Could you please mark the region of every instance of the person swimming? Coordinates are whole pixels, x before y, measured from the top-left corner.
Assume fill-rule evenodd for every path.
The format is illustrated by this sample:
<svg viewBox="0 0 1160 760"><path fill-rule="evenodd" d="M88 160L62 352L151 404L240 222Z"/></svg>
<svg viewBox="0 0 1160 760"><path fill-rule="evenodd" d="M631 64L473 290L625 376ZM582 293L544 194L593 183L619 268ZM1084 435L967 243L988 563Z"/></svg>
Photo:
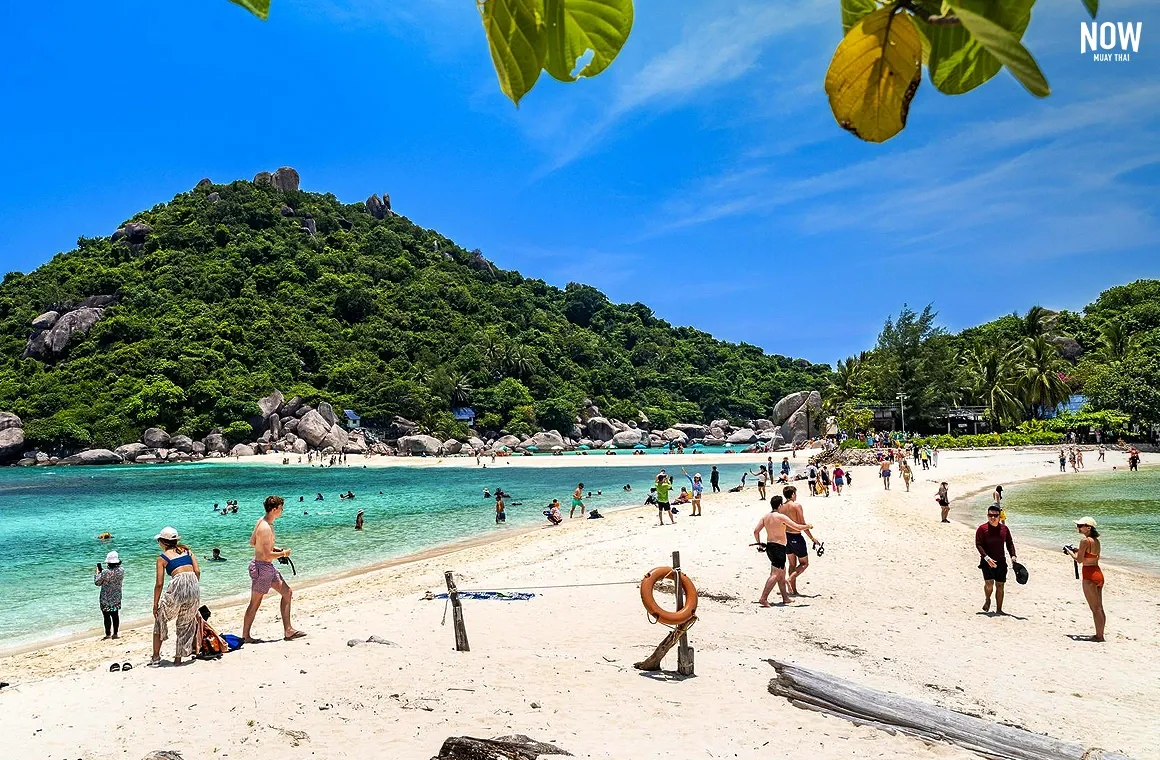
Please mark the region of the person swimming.
<svg viewBox="0 0 1160 760"><path fill-rule="evenodd" d="M96 535L96 539L100 541L104 541L111 540L113 537L112 533L107 532Z"/></svg>
<svg viewBox="0 0 1160 760"><path fill-rule="evenodd" d="M483 498L489 499L493 496L488 488L483 488L482 493Z"/></svg>

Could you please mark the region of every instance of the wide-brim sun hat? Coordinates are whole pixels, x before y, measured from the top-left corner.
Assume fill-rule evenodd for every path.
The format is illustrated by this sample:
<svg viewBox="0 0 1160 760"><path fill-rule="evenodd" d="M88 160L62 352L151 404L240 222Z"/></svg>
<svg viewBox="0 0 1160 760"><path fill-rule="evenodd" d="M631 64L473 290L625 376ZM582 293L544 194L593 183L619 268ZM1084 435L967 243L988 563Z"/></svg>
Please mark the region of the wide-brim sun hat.
<svg viewBox="0 0 1160 760"><path fill-rule="evenodd" d="M115 551L110 551L106 556L105 563L110 565L114 564L120 564L119 554Z"/></svg>
<svg viewBox="0 0 1160 760"><path fill-rule="evenodd" d="M1089 516L1085 516L1075 521L1076 526L1085 525L1094 528L1098 526L1095 520Z"/></svg>
<svg viewBox="0 0 1160 760"><path fill-rule="evenodd" d="M160 531L160 533L155 536L155 540L163 539L171 541L180 539L178 532L172 527L167 526Z"/></svg>

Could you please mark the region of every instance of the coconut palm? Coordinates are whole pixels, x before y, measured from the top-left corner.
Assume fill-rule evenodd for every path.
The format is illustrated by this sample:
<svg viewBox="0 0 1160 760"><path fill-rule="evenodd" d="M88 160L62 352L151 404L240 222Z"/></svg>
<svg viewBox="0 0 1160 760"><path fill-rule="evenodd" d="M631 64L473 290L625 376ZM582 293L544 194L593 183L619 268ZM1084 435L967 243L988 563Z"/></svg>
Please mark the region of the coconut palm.
<svg viewBox="0 0 1160 760"><path fill-rule="evenodd" d="M471 400L473 389L466 377L460 374L452 374L449 379L449 383L451 387L451 401L453 406L458 407L466 406Z"/></svg>
<svg viewBox="0 0 1160 760"><path fill-rule="evenodd" d="M1035 304L1022 318L1022 325L1021 332L1025 338L1032 339L1040 337L1051 338L1057 335L1056 323L1057 313Z"/></svg>
<svg viewBox="0 0 1160 760"><path fill-rule="evenodd" d="M1134 336L1120 320L1110 320L1100 327L1101 341L1101 354L1109 361L1122 361L1126 356L1134 343Z"/></svg>
<svg viewBox="0 0 1160 760"><path fill-rule="evenodd" d="M987 406L987 415L994 426L1001 427L1018 420L1022 415L1022 406L1018 395L1020 378L1018 358L1019 350L1005 351L995 346L986 346L970 350L964 356L968 391L975 401Z"/></svg>
<svg viewBox="0 0 1160 760"><path fill-rule="evenodd" d="M1041 335L1035 338L1026 338L1019 362L1019 376L1018 389L1020 398L1036 418L1041 418L1069 398L1071 391L1064 378L1057 349L1045 336Z"/></svg>
<svg viewBox="0 0 1160 760"><path fill-rule="evenodd" d="M865 395L866 387L865 365L866 353L862 352L859 356L852 356L844 360L839 360L836 369L824 394L825 400L822 408L830 412L835 412L850 402Z"/></svg>
<svg viewBox="0 0 1160 760"><path fill-rule="evenodd" d="M517 347L509 351L507 355L507 365L510 372L517 378L521 379L527 376L531 371L531 363L526 354L522 349Z"/></svg>

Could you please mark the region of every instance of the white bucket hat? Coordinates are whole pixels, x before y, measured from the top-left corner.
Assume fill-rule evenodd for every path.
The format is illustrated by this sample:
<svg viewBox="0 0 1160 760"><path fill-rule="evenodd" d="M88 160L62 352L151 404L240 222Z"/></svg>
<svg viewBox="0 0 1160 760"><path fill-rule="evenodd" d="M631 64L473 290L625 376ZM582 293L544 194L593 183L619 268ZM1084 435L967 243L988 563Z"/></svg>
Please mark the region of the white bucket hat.
<svg viewBox="0 0 1160 760"><path fill-rule="evenodd" d="M162 539L170 541L181 539L178 533L173 527L164 527L161 532L155 536L155 539Z"/></svg>
<svg viewBox="0 0 1160 760"><path fill-rule="evenodd" d="M120 563L118 552L114 551L110 551L106 556L105 560L107 564L111 565Z"/></svg>
<svg viewBox="0 0 1160 760"><path fill-rule="evenodd" d="M1081 525L1085 525L1093 528L1097 527L1097 523L1093 518L1089 517L1083 517L1078 520L1074 521L1077 526Z"/></svg>

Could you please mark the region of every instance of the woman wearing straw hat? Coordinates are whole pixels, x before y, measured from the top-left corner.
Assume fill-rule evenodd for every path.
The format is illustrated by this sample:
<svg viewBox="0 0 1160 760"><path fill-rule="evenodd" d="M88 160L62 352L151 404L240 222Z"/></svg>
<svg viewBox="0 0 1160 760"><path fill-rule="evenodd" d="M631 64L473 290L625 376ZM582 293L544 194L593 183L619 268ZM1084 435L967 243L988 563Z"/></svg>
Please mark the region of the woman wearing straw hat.
<svg viewBox="0 0 1160 760"><path fill-rule="evenodd" d="M183 657L196 655L198 650L200 590L199 586L200 570L196 556L187 547L180 543L180 536L174 528L166 527L155 537L162 551L156 562L156 579L154 592L153 611L155 621L151 665L159 665L161 644L168 639L168 620L174 620L177 634L174 664L180 664ZM170 582L162 596L162 588L165 574L170 575Z"/></svg>
<svg viewBox="0 0 1160 760"><path fill-rule="evenodd" d="M1074 548L1068 547L1066 551L1082 568L1082 585L1085 598L1092 612L1096 634L1089 640L1103 643L1106 618L1102 601L1102 592L1104 584L1104 577L1098 563L1101 548L1095 519L1088 517L1083 517L1076 521L1077 530L1082 536L1078 547Z"/></svg>
<svg viewBox="0 0 1160 760"><path fill-rule="evenodd" d="M104 619L105 639L119 639L119 611L122 601L122 587L124 572L117 551L110 551L106 556L107 569L103 569L101 563L97 563L94 584L100 587L99 604Z"/></svg>

